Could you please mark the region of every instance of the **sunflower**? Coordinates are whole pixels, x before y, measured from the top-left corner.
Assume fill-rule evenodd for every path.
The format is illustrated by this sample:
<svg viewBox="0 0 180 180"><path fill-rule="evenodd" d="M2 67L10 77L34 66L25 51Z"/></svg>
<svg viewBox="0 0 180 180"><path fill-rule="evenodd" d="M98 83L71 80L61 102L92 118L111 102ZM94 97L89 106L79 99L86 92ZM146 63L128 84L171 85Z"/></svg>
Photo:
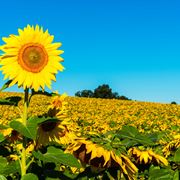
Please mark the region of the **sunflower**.
<svg viewBox="0 0 180 180"><path fill-rule="evenodd" d="M0 129L0 134L3 134L4 137L6 137L10 135L12 133L13 129L12 128L9 128L5 129Z"/></svg>
<svg viewBox="0 0 180 180"><path fill-rule="evenodd" d="M65 93L61 95L57 95L53 97L50 104L48 108L48 112L47 115L51 117L54 117L55 116L60 119L66 117L67 110L66 109L66 105L68 104L66 100L67 96L67 94Z"/></svg>
<svg viewBox="0 0 180 180"><path fill-rule="evenodd" d="M26 155L28 157L30 157L32 154L33 149L34 151L34 144L31 142L30 141L27 145L26 149L25 147ZM16 146L15 147L17 152L20 153L22 152L23 146L22 144L16 144ZM12 154L8 157L12 160L16 160L19 159L18 155L14 154Z"/></svg>
<svg viewBox="0 0 180 180"><path fill-rule="evenodd" d="M153 152L151 149L142 151L137 148L134 147L130 149L129 148L129 152L134 159L135 159L136 163L141 164L152 164L150 163L157 164L162 164L166 166L168 165L168 161L163 157Z"/></svg>
<svg viewBox="0 0 180 180"><path fill-rule="evenodd" d="M37 92L41 86L43 90L46 86L51 89L51 80L55 81L56 79L55 75L58 71L63 71L64 67L60 63L64 59L58 55L63 54L63 51L58 49L61 45L61 43L52 43L54 36L50 35L47 29L44 33L42 26L41 29L38 25L34 26L27 25L24 29L18 29L19 35L11 35L8 37L4 37L3 40L6 44L0 46L0 49L5 53L0 56L0 65L3 65L0 69L4 75L4 79L8 78L12 81L8 87L12 86L17 83L19 87L23 87L24 89L28 88L32 88Z"/></svg>
<svg viewBox="0 0 180 180"><path fill-rule="evenodd" d="M171 141L165 144L165 145L162 151L164 155L166 158L171 155L172 155L172 153L180 147L180 135L178 134L179 135L175 135Z"/></svg>
<svg viewBox="0 0 180 180"><path fill-rule="evenodd" d="M118 155L112 150L108 150L98 144L94 143L89 140L88 140L81 138L82 139L77 139L74 143L74 144L69 145L65 152L68 152L74 154L75 157L81 160L82 163L85 163L91 165L91 167L100 169L115 168L120 168L120 169L124 175L125 176L132 180L136 179L136 174L138 171L137 167L132 163L128 157L122 154Z"/></svg>
<svg viewBox="0 0 180 180"><path fill-rule="evenodd" d="M44 122L40 124L39 125L37 135L37 147L40 147L41 145L45 146L49 144L49 142L56 142L58 143L60 138L64 136L65 135L67 130L66 126L63 126L61 123L61 121L53 121L49 120Z"/></svg>
<svg viewBox="0 0 180 180"><path fill-rule="evenodd" d="M59 144L68 145L72 143L74 143L75 139L77 139L77 137L75 133L67 130L64 135L65 136L61 136L61 139L60 137L58 141L57 141Z"/></svg>

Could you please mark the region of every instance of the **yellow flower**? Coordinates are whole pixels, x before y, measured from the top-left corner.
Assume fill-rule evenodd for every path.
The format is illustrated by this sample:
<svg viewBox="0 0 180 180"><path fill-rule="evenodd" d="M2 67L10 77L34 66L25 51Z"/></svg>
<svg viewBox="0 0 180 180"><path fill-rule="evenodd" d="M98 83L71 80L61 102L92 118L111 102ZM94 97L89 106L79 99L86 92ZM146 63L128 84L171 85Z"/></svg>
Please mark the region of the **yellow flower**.
<svg viewBox="0 0 180 180"><path fill-rule="evenodd" d="M174 135L174 139L179 139L180 141L180 134L176 134L178 135Z"/></svg>
<svg viewBox="0 0 180 180"><path fill-rule="evenodd" d="M48 108L48 116L52 117L57 116L55 117L60 118L65 117L66 113L66 105L68 104L66 100L67 96L67 95L65 92L64 94L55 96L53 97L51 103Z"/></svg>
<svg viewBox="0 0 180 180"><path fill-rule="evenodd" d="M58 144L59 139L63 136L64 136L67 130L67 128L61 124L61 121L47 121L42 123L41 123L38 128L37 137L37 147L41 146L41 145L45 146L48 145L49 142L57 142Z"/></svg>
<svg viewBox="0 0 180 180"><path fill-rule="evenodd" d="M103 147L88 140L84 139L76 139L76 141L67 148L66 151L72 153L76 158L80 159L82 163L86 163L91 165L94 168L98 168L103 169L113 167L119 167L123 173L124 174L130 179L135 180L136 178L136 174L138 171L137 167L131 162L129 158L122 154L119 155L119 156L112 150L107 150Z"/></svg>
<svg viewBox="0 0 180 180"><path fill-rule="evenodd" d="M12 81L9 86L12 86L17 83L19 87L28 88L33 88L36 92L41 87L43 90L46 85L49 88L51 88L51 80L56 80L55 74L57 74L57 71L63 71L64 67L58 62L64 61L59 55L63 53L63 51L58 49L61 45L61 43L52 43L54 36L50 35L47 29L44 33L43 31L44 30L37 25L35 26L26 25L28 26L23 29L18 29L19 35L11 35L6 38L4 36L3 40L6 44L0 46L0 48L4 53L0 58L1 59L0 64L2 66L0 69L5 76L4 79L8 78Z"/></svg>
<svg viewBox="0 0 180 180"><path fill-rule="evenodd" d="M14 160L15 161L19 159L19 157L18 156L14 154L10 154L9 158L11 159L9 160Z"/></svg>
<svg viewBox="0 0 180 180"><path fill-rule="evenodd" d="M129 153L134 157L137 163L143 164L147 164L154 163L161 164L161 163L165 165L166 166L168 165L168 161L163 157L155 153L151 150L140 151L140 150L134 147L130 149L129 148Z"/></svg>
<svg viewBox="0 0 180 180"><path fill-rule="evenodd" d="M78 137L72 132L70 132L66 131L63 137L62 135L57 141L59 144L68 145L71 143L75 142L73 141Z"/></svg>
<svg viewBox="0 0 180 180"><path fill-rule="evenodd" d="M27 145L25 152L26 150L26 155L29 156L31 156L31 154L34 149L34 144L33 143L29 143L28 146ZM17 144L16 147L17 151L20 152L22 151L23 147L23 145L21 144Z"/></svg>
<svg viewBox="0 0 180 180"><path fill-rule="evenodd" d="M180 135L175 135L174 138L175 139L173 139L165 145L165 146L162 150L163 153L166 158L170 155L171 155L171 153L180 147Z"/></svg>
<svg viewBox="0 0 180 180"><path fill-rule="evenodd" d="M6 129L2 129L1 128L0 133L4 135L3 136L7 137L8 135L9 137L13 130L12 128L8 128Z"/></svg>

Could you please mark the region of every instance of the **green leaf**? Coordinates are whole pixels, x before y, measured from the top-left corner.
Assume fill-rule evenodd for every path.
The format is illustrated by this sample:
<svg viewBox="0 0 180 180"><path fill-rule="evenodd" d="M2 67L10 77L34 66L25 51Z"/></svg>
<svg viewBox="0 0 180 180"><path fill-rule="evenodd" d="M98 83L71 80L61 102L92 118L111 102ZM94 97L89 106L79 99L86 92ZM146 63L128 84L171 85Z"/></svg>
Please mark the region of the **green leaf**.
<svg viewBox="0 0 180 180"><path fill-rule="evenodd" d="M1 92L9 87L9 86L12 81L13 80L8 80L2 87L0 90L0 92Z"/></svg>
<svg viewBox="0 0 180 180"><path fill-rule="evenodd" d="M4 167L3 172L4 176L5 175L13 174L18 172L19 174L21 171L19 161L17 160L18 161L13 161L6 165L8 166Z"/></svg>
<svg viewBox="0 0 180 180"><path fill-rule="evenodd" d="M1 175L0 176L0 180L7 180L5 176Z"/></svg>
<svg viewBox="0 0 180 180"><path fill-rule="evenodd" d="M3 171L5 167L6 167L8 163L6 158L1 156L0 157L0 174L3 174Z"/></svg>
<svg viewBox="0 0 180 180"><path fill-rule="evenodd" d="M179 171L177 169L174 174L173 180L179 180Z"/></svg>
<svg viewBox="0 0 180 180"><path fill-rule="evenodd" d="M4 141L5 139L3 135L3 134L0 133L0 142Z"/></svg>
<svg viewBox="0 0 180 180"><path fill-rule="evenodd" d="M20 166L19 161L13 161L9 163L8 163L7 159L1 156L0 157L0 174L5 175L7 175L15 173L20 172Z"/></svg>
<svg viewBox="0 0 180 180"><path fill-rule="evenodd" d="M35 174L31 173L27 173L29 174L25 174L21 179L22 180L38 180L38 178Z"/></svg>
<svg viewBox="0 0 180 180"><path fill-rule="evenodd" d="M18 105L19 101L21 101L22 97L18 96L11 96L4 99L9 103L9 105L19 106Z"/></svg>
<svg viewBox="0 0 180 180"><path fill-rule="evenodd" d="M180 162L180 146L177 151L175 153L174 158L174 162Z"/></svg>
<svg viewBox="0 0 180 180"><path fill-rule="evenodd" d="M32 117L28 119L27 124L27 128L31 135L31 137L34 141L36 138L38 125L42 123L45 123L47 121L57 121L57 119L55 118L50 117L46 117L42 116L43 117Z"/></svg>
<svg viewBox="0 0 180 180"><path fill-rule="evenodd" d="M33 139L33 135L31 131L29 131L29 130L23 123L19 121L14 120L10 122L10 127L17 131L24 136L29 138L32 139Z"/></svg>
<svg viewBox="0 0 180 180"><path fill-rule="evenodd" d="M34 91L34 89L32 89L32 95L31 96L39 94L40 95L52 96L52 93L46 92L48 91L44 91L38 90L40 91Z"/></svg>
<svg viewBox="0 0 180 180"><path fill-rule="evenodd" d="M119 131L118 132L117 137L121 138L125 144L126 145L130 147L131 146L139 144L144 145L154 145L154 143L149 136L149 135L142 134L138 132L138 131L135 127L131 126L123 126L121 130Z"/></svg>
<svg viewBox="0 0 180 180"><path fill-rule="evenodd" d="M47 117L33 117L28 119L26 127L22 122L15 120L11 121L10 123L10 127L17 131L24 136L34 140L36 139L38 125L47 121L57 121L57 118Z"/></svg>
<svg viewBox="0 0 180 180"><path fill-rule="evenodd" d="M160 167L151 167L149 171L149 179L147 180L173 180L173 171L169 169L160 169Z"/></svg>
<svg viewBox="0 0 180 180"><path fill-rule="evenodd" d="M14 105L14 101L13 103L10 99L5 99L1 98L0 100L0 104L3 105Z"/></svg>
<svg viewBox="0 0 180 180"><path fill-rule="evenodd" d="M39 151L37 152L34 151L33 153L34 157L45 162L53 162L59 164L67 165L67 166L80 168L81 166L77 159L72 155L67 153L65 153L60 149L56 148L52 146L47 148L47 152L44 154L43 154L40 152Z"/></svg>
<svg viewBox="0 0 180 180"><path fill-rule="evenodd" d="M33 124L37 125L47 121L51 121L56 122L58 119L54 117L44 117L46 116L39 117L35 117L37 116L29 118L27 123L32 124Z"/></svg>
<svg viewBox="0 0 180 180"><path fill-rule="evenodd" d="M31 135L31 137L34 141L36 139L37 131L38 123L37 125L36 119L34 119L30 118L29 120L28 118L27 124L27 128Z"/></svg>
<svg viewBox="0 0 180 180"><path fill-rule="evenodd" d="M0 124L0 130L3 130L9 128L9 126L8 125L4 125Z"/></svg>

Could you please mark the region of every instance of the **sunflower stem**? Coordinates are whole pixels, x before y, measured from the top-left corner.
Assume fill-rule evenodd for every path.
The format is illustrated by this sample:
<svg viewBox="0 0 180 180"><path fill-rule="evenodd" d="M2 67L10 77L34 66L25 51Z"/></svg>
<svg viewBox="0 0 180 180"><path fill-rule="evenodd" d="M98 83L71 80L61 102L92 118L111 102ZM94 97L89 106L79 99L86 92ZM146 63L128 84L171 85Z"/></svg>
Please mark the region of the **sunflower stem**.
<svg viewBox="0 0 180 180"><path fill-rule="evenodd" d="M21 156L21 177L25 175L26 173L26 168L27 170L26 165L26 147L27 141L26 137L23 137L23 144ZM27 112L29 104L29 98L28 100L29 96L29 90L27 87L24 92L24 107L23 111L22 122L24 125L25 127L27 123Z"/></svg>

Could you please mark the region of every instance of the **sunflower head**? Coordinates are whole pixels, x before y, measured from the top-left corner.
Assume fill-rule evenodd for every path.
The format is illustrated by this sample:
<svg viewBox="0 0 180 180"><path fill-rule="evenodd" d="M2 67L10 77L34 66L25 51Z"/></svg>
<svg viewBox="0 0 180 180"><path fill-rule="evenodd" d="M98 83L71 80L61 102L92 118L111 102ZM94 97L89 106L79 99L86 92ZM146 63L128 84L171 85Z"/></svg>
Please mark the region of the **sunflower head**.
<svg viewBox="0 0 180 180"><path fill-rule="evenodd" d="M67 128L66 127L62 125L60 121L54 121L48 120L50 121L46 121L40 124L39 125L37 135L36 147L39 148L37 147L45 146L49 144L51 142L59 143L59 139L65 135L67 130Z"/></svg>
<svg viewBox="0 0 180 180"><path fill-rule="evenodd" d="M155 153L151 150L150 149L148 150L144 150L142 151L137 148L133 147L134 148L129 149L129 153L130 153L132 157L134 157L135 160L137 164L152 164L150 163L157 164L162 164L166 166L168 165L168 161L163 157Z"/></svg>
<svg viewBox="0 0 180 180"><path fill-rule="evenodd" d="M84 163L88 164L95 168L102 170L110 168L119 168L125 176L126 176L130 179L136 179L136 174L138 170L136 166L132 163L128 157L122 154L117 155L114 150L108 150L101 146L101 145L93 143L94 142L84 139L78 139L73 143L66 149L66 153L67 152L73 153L76 158L80 159L81 162Z"/></svg>
<svg viewBox="0 0 180 180"><path fill-rule="evenodd" d="M51 117L57 116L55 117L61 118L60 114L61 115L66 114L66 105L68 104L66 100L67 94L65 93L61 95L57 95L53 97L50 105L48 108L48 113L47 115Z"/></svg>
<svg viewBox="0 0 180 180"><path fill-rule="evenodd" d="M0 46L0 48L4 53L0 57L1 61L0 62L2 72L5 76L4 79L8 78L12 80L11 84L9 86L16 84L20 87L27 88L31 88L37 91L41 87L43 90L45 86L51 88L51 81L56 79L55 75L58 71L63 71L64 67L60 63L64 59L58 55L63 54L63 51L58 49L61 45L61 43L52 43L54 36L50 35L46 29L45 33L37 24L36 27L28 25L23 30L21 29L18 30L19 34L17 35L12 35L2 40L6 43L4 45Z"/></svg>

